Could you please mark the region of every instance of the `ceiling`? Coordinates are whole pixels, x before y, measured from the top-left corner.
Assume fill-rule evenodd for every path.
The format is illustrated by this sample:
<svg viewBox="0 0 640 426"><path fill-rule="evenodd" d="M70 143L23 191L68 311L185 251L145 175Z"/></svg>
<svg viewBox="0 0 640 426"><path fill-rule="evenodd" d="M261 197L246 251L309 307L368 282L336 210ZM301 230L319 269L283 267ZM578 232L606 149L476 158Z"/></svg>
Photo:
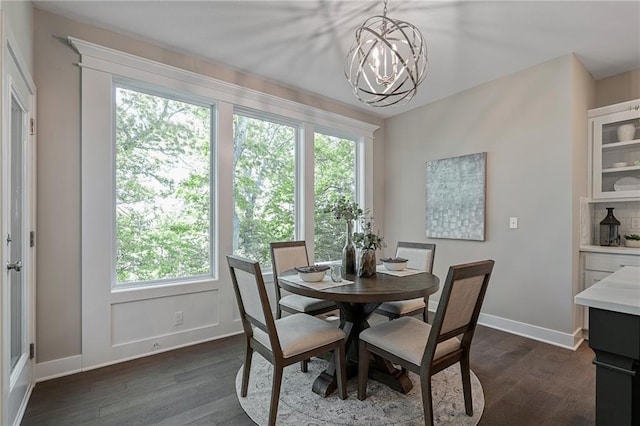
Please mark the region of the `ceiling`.
<svg viewBox="0 0 640 426"><path fill-rule="evenodd" d="M554 58L573 52L596 80L640 68L640 1L466 1L389 0L388 16L410 22L421 30L428 43L429 72L413 100L405 106L377 108L366 106L357 100L344 76L344 58L353 42L355 29L369 16L381 14L383 1L337 0L257 1L61 1L34 1L36 7L198 57L214 63L336 100L382 117L389 117Z"/></svg>

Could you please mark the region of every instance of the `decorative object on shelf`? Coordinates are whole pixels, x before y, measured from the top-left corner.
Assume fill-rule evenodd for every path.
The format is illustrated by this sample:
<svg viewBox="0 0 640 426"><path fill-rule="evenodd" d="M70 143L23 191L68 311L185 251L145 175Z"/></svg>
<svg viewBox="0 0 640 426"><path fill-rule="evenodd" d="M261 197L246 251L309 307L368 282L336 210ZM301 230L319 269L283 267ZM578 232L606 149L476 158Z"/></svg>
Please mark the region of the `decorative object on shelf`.
<svg viewBox="0 0 640 426"><path fill-rule="evenodd" d="M366 215L361 218L361 232L354 233L354 243L358 249L357 264L357 270L356 272L359 277L370 277L376 274L376 259L375 252L380 249L386 246L383 238L373 231L373 217Z"/></svg>
<svg viewBox="0 0 640 426"><path fill-rule="evenodd" d="M352 240L353 232L353 221L362 215L363 211L356 202L350 200L343 196L328 204L323 210L327 213L332 213L335 219L346 221L346 241L342 251L342 272L344 278L346 275L355 274L355 247Z"/></svg>
<svg viewBox="0 0 640 426"><path fill-rule="evenodd" d="M427 73L428 64L426 43L419 29L408 22L389 18L387 14L387 0L384 0L383 16L378 15L368 18L355 32L355 41L345 59L345 75L357 98L364 103L376 107L406 104L416 95L418 85L424 80Z"/></svg>
<svg viewBox="0 0 640 426"><path fill-rule="evenodd" d="M613 213L614 208L610 207L607 207L607 214L605 218L600 222L600 246L619 246L620 242L620 236L619 231L620 221L616 219Z"/></svg>
<svg viewBox="0 0 640 426"><path fill-rule="evenodd" d="M640 248L640 235L638 234L627 234L629 235L624 235L625 241L625 246L627 247Z"/></svg>
<svg viewBox="0 0 640 426"><path fill-rule="evenodd" d="M622 142L634 140L635 136L636 128L634 124L624 124L617 127L617 133L618 141Z"/></svg>
<svg viewBox="0 0 640 426"><path fill-rule="evenodd" d="M615 162L617 163L613 163L613 167L616 168L620 168L625 167L627 166L627 162Z"/></svg>
<svg viewBox="0 0 640 426"><path fill-rule="evenodd" d="M485 241L485 202L486 180L486 152L463 156L427 161L426 168L426 214L426 237Z"/></svg>
<svg viewBox="0 0 640 426"><path fill-rule="evenodd" d="M640 190L640 179L632 177L624 177L614 182L614 191L635 191Z"/></svg>

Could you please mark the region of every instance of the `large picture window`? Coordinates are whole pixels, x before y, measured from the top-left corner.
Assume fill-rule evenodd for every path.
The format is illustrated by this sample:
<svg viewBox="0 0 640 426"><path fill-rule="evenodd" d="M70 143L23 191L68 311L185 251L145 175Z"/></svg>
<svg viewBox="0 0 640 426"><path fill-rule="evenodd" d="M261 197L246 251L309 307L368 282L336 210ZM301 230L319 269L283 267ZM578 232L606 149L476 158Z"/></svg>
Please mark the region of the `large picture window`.
<svg viewBox="0 0 640 426"><path fill-rule="evenodd" d="M116 282L120 284L181 278L211 274L211 268L211 136L212 108L176 100L123 87L115 87L116 191Z"/></svg>
<svg viewBox="0 0 640 426"><path fill-rule="evenodd" d="M314 172L314 229L315 261L326 261L339 259L345 242L336 236L345 235L346 230L344 221L338 221L329 213L325 213L325 206L336 201L338 197L345 196L353 201L356 201L356 142L352 140L315 132L314 141L314 155L315 159Z"/></svg>
<svg viewBox="0 0 640 426"><path fill-rule="evenodd" d="M295 234L295 156L297 128L293 126L234 113L233 137L234 141L233 158L234 177L233 182L234 205L233 218L233 253L258 261L268 269L271 265L269 242L292 240Z"/></svg>

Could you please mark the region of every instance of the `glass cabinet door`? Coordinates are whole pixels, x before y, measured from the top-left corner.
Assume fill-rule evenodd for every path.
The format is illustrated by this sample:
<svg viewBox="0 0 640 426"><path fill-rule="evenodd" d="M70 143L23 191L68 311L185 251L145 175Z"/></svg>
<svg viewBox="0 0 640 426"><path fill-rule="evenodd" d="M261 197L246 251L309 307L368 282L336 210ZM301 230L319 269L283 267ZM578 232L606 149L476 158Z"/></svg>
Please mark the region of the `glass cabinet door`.
<svg viewBox="0 0 640 426"><path fill-rule="evenodd" d="M592 195L594 199L619 199L640 198L640 110L631 109L626 111L619 112L592 119L591 125L593 153L593 180Z"/></svg>

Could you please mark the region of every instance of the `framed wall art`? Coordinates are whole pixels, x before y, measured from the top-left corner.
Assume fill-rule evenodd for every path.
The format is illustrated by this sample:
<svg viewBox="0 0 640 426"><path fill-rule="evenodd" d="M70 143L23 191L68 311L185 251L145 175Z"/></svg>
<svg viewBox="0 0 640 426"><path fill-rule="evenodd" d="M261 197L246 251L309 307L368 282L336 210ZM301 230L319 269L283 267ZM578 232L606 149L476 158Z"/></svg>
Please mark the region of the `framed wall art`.
<svg viewBox="0 0 640 426"><path fill-rule="evenodd" d="M484 241L485 237L486 163L487 152L428 161L426 162L426 236L433 238L458 239Z"/></svg>

